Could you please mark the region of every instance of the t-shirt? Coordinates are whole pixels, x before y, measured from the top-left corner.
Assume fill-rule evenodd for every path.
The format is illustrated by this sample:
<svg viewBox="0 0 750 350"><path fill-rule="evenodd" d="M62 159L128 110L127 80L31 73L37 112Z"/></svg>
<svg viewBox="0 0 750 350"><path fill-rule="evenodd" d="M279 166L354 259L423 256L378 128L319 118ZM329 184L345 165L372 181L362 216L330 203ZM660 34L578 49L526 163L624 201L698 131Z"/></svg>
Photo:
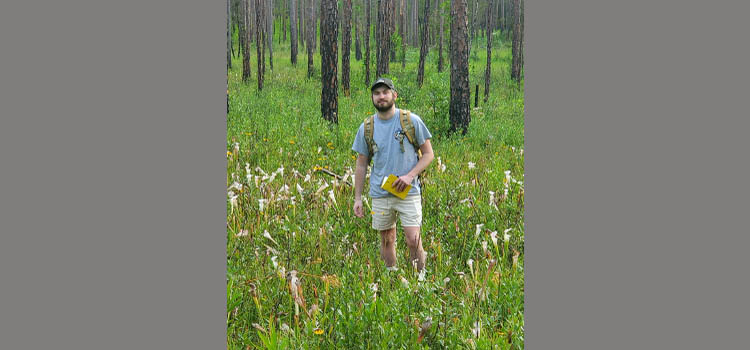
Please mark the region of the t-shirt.
<svg viewBox="0 0 750 350"><path fill-rule="evenodd" d="M394 114L389 120L382 120L376 116L373 122L373 140L377 146L377 151L372 157L372 168L370 178L370 187L369 194L371 198L379 198L392 195L380 187L384 178L391 174L398 176L404 175L414 168L418 161L416 150L409 141L402 129L400 121L400 108ZM418 115L410 113L411 120L415 130L416 141L421 146L426 140L431 138L431 134L424 123ZM354 140L352 150L369 157L369 153L364 134L364 121L360 126ZM408 195L420 194L418 177L415 177ZM401 139L403 139L404 152L401 149Z"/></svg>

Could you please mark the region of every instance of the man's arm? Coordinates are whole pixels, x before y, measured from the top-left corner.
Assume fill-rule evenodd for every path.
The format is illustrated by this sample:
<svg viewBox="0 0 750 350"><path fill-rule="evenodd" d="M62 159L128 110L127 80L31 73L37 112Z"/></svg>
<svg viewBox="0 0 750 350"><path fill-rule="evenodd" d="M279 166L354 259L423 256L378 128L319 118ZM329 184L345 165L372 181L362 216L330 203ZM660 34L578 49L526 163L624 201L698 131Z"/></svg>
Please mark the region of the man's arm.
<svg viewBox="0 0 750 350"><path fill-rule="evenodd" d="M413 179L419 175L434 159L434 154L431 145L430 139L426 139L424 143L419 147L422 153L422 157L411 171L404 175L400 176L398 180L394 182L393 186L400 191L402 190L413 181Z"/></svg>
<svg viewBox="0 0 750 350"><path fill-rule="evenodd" d="M364 186L364 182L368 164L369 162L369 157L359 153L356 163L355 176L355 201L361 201L361 197Z"/></svg>

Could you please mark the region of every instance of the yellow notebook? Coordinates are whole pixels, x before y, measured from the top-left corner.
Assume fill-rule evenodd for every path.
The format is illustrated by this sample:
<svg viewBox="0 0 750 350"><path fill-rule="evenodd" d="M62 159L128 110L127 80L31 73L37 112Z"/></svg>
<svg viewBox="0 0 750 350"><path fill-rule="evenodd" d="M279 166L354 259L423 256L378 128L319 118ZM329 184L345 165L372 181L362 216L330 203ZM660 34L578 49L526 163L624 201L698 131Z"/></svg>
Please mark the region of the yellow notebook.
<svg viewBox="0 0 750 350"><path fill-rule="evenodd" d="M383 182L380 187L385 190L402 199L405 199L410 190L412 186L408 184L403 190L399 192L396 188L393 187L393 183L399 178L392 174L391 173L388 177L384 178Z"/></svg>

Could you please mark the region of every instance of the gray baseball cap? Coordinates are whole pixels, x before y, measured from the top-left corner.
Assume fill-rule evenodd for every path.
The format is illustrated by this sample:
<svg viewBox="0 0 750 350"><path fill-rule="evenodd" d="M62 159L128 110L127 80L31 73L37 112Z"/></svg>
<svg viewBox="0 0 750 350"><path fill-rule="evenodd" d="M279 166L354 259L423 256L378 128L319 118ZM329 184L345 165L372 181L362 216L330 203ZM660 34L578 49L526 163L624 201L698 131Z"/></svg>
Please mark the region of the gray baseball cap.
<svg viewBox="0 0 750 350"><path fill-rule="evenodd" d="M382 78L378 78L371 86L371 91L376 88L377 85L383 84L387 86L388 86L388 88L395 91L396 90L394 87L393 83L390 79L380 77Z"/></svg>

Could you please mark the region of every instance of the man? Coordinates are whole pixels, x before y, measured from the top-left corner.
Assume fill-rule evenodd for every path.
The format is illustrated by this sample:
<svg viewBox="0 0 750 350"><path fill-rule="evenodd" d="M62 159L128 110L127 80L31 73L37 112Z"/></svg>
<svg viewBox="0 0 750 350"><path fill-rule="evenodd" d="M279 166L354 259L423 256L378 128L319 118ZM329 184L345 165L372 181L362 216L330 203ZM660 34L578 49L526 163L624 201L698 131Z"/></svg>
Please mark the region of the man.
<svg viewBox="0 0 750 350"><path fill-rule="evenodd" d="M371 98L377 114L373 121L373 154L370 153L365 136L365 122L361 124L351 149L359 153L356 164L355 179L355 199L353 209L356 216L360 218L364 217L364 212L361 195L363 190L366 171L371 157L373 165L370 178L369 195L372 199L372 228L379 231L381 236L381 256L388 270L397 270L395 245L396 241L396 216L400 217L410 255L411 262L415 262L422 277L426 255L421 242L420 229L422 221L421 191L418 176L433 160L434 156L430 141L431 135L422 120L415 114L409 114L414 128L414 136L423 156L419 159L411 143L406 140L406 136L400 121L401 110L396 108L394 103L398 95L391 80L386 78L378 78L371 87ZM413 185L405 199L401 199L384 190L380 186L384 178L393 173L399 178L392 185L401 192L408 184Z"/></svg>

